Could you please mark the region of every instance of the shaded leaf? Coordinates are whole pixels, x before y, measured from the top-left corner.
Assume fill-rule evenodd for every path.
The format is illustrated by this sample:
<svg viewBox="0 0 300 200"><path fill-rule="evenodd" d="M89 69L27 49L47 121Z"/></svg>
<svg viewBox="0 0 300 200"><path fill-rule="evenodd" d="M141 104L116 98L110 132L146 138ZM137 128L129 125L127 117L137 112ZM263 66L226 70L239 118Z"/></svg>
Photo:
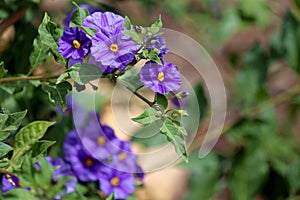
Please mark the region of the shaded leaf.
<svg viewBox="0 0 300 200"><path fill-rule="evenodd" d="M82 83L85 84L90 82L91 81L96 80L100 78L101 78L102 74L97 65L90 64L84 63L82 64L80 64L79 71L79 77Z"/></svg>
<svg viewBox="0 0 300 200"><path fill-rule="evenodd" d="M18 129L22 122L27 112L27 110L23 111L17 112L16 113L6 114L0 114L0 131L13 131Z"/></svg>
<svg viewBox="0 0 300 200"><path fill-rule="evenodd" d="M82 25L84 19L89 15L89 11L85 9L78 6L77 7L77 8L75 12L73 13L72 18L70 22L70 27L74 27L81 26L81 23Z"/></svg>
<svg viewBox="0 0 300 200"><path fill-rule="evenodd" d="M187 154L185 141L182 133L179 129L179 126L177 125L169 119L167 117L164 122L160 130L161 130L161 133L167 136L168 141L172 143L174 145L176 153L181 156L184 160L186 162L188 162L188 159Z"/></svg>
<svg viewBox="0 0 300 200"><path fill-rule="evenodd" d="M130 89L131 91L135 91L142 87L143 85L143 84L140 79L139 71L135 70L135 68L133 68L131 69L126 71L123 75L119 76L117 80L123 85Z"/></svg>
<svg viewBox="0 0 300 200"><path fill-rule="evenodd" d="M68 92L72 90L72 87L70 83L68 82L63 82L56 85L54 84L45 85L42 89L47 93L48 93L49 98L50 102L51 102L56 105L60 105L64 111L66 108L66 96L68 93Z"/></svg>
<svg viewBox="0 0 300 200"><path fill-rule="evenodd" d="M155 99L156 103L160 105L165 109L168 107L168 100L165 95L164 95L157 93L156 94L156 98Z"/></svg>
<svg viewBox="0 0 300 200"><path fill-rule="evenodd" d="M0 157L3 157L4 156L12 150L14 149L10 146L2 142L0 142Z"/></svg>
<svg viewBox="0 0 300 200"><path fill-rule="evenodd" d="M43 155L44 155L48 148L55 144L56 142L56 141L40 140L42 141L37 141L34 145L32 149L32 158L38 158Z"/></svg>
<svg viewBox="0 0 300 200"><path fill-rule="evenodd" d="M4 77L7 73L9 71L4 68L4 63L2 60L0 63L0 78Z"/></svg>
<svg viewBox="0 0 300 200"><path fill-rule="evenodd" d="M51 55L50 53L50 49L47 45L43 44L40 37L38 35L38 37L34 39L33 46L33 50L30 55L29 59L31 67L29 74L31 74L36 68L37 67L44 63Z"/></svg>

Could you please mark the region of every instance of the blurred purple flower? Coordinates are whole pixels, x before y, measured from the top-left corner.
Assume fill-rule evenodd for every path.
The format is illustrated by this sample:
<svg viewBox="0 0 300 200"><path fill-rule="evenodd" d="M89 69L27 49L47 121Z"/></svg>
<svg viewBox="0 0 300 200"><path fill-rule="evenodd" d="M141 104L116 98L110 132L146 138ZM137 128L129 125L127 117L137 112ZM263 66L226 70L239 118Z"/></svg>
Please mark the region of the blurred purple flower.
<svg viewBox="0 0 300 200"><path fill-rule="evenodd" d="M60 176L68 176L72 178L74 180L71 180L65 183L65 191L62 193L56 196L56 199L60 199L66 195L75 191L76 189L77 179L71 169L70 165L66 163L63 159L59 158L46 157L46 160L54 167L56 167L55 171L54 169L52 180L53 184L55 184Z"/></svg>
<svg viewBox="0 0 300 200"><path fill-rule="evenodd" d="M133 172L135 172L137 168L137 155L134 154L131 149L131 143L126 141L120 141L120 139L118 143L119 149L119 151L112 155L112 161L110 165L112 167L120 171Z"/></svg>
<svg viewBox="0 0 300 200"><path fill-rule="evenodd" d="M152 37L147 39L145 42L145 49L152 51L157 51L159 57L164 57L162 56L169 52L169 50L166 45L166 43L162 36L156 35Z"/></svg>
<svg viewBox="0 0 300 200"><path fill-rule="evenodd" d="M163 65L160 65L154 62L149 61L141 69L140 74L141 81L143 82L145 86L151 89L152 91L157 92L161 94L165 94L167 92L171 91L175 91L179 89L181 85L182 80L181 79L179 71L178 73L178 68L174 65L170 63L163 63Z"/></svg>
<svg viewBox="0 0 300 200"><path fill-rule="evenodd" d="M65 160L69 162L76 176L79 180L84 182L93 181L97 180L97 179L99 172L100 167L101 168L102 164L97 160L92 157L84 148L81 143L77 133L76 130L71 130L67 135L64 142L63 147L64 156Z"/></svg>
<svg viewBox="0 0 300 200"><path fill-rule="evenodd" d="M114 132L110 127L106 126L100 124L100 121L98 117L95 117L95 114L91 111L86 120L88 122L85 127L81 128L77 130L80 136L82 143L85 147L91 154L94 158L102 160L105 159L109 158L109 157L117 152L119 148L114 144L114 140L118 140L117 139Z"/></svg>
<svg viewBox="0 0 300 200"><path fill-rule="evenodd" d="M2 186L1 191L2 189L3 194L7 194L10 190L14 188L18 188L22 187L22 185L18 178L16 176L7 174L3 174L2 177Z"/></svg>
<svg viewBox="0 0 300 200"><path fill-rule="evenodd" d="M66 17L63 22L65 28L68 28L71 20L74 13L77 9L77 7L74 8L70 11ZM89 5L83 4L82 4L78 6L89 11L90 14L93 14L95 12L101 11L101 10L95 7Z"/></svg>
<svg viewBox="0 0 300 200"><path fill-rule="evenodd" d="M76 27L71 27L66 29L63 33L62 37L58 40L59 48L58 46L58 51L64 58L77 60L83 59L84 56L89 52L89 48L91 43L91 41L87 36L84 31Z"/></svg>
<svg viewBox="0 0 300 200"><path fill-rule="evenodd" d="M109 195L113 192L116 199L124 199L134 192L135 188L135 180L132 174L118 171L113 169L111 169L106 171L106 173L102 173L99 178L99 189L107 195Z"/></svg>

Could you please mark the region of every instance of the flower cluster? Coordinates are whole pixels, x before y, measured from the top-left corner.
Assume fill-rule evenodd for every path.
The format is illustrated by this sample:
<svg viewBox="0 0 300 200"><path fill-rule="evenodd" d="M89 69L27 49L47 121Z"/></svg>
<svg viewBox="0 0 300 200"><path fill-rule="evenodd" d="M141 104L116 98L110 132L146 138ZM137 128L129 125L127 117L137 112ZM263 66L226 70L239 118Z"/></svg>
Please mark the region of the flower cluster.
<svg viewBox="0 0 300 200"><path fill-rule="evenodd" d="M69 66L78 63L88 63L96 65L102 73L104 75L117 74L121 74L140 60L145 59L146 63L142 68L140 74L140 79L142 83L153 91L164 95L168 92L177 91L181 85L181 78L177 67L170 63L164 61L163 56L169 51L163 38L158 31L160 27L149 28L145 28L138 26L134 26L126 19L119 15L109 12L103 12L90 8L86 8L92 13L83 19L80 27L66 27L62 36L58 42L59 46L58 51L64 58L68 59ZM87 31L85 30L92 30L95 32ZM72 19L69 15L68 20Z"/></svg>
<svg viewBox="0 0 300 200"><path fill-rule="evenodd" d="M78 119L74 119L74 123L78 122L75 129L71 130L67 135L63 146L64 158L71 166L78 180L82 182L90 182L99 181L99 189L106 195L110 195L113 191L116 199L123 199L125 198L134 192L136 180L142 181L143 177L143 172L141 168L137 163L137 156L132 151L130 142L120 140L115 134L113 130L108 126L101 124L99 115L95 111L86 112L78 105L74 103L72 110L75 114L81 113Z"/></svg>

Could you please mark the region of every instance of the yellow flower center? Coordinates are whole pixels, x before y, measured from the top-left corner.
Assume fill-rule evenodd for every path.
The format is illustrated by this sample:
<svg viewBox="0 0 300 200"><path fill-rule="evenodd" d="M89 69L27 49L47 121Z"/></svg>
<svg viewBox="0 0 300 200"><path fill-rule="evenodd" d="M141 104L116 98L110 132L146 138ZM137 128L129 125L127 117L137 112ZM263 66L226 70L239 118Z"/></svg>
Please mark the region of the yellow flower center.
<svg viewBox="0 0 300 200"><path fill-rule="evenodd" d="M81 47L81 43L77 40L73 40L73 42L72 43L74 48L79 49Z"/></svg>
<svg viewBox="0 0 300 200"><path fill-rule="evenodd" d="M97 139L97 143L101 146L103 146L106 142L106 141L105 137L101 136L100 135Z"/></svg>
<svg viewBox="0 0 300 200"><path fill-rule="evenodd" d="M91 167L94 163L92 159L90 158L86 158L84 162L86 166Z"/></svg>
<svg viewBox="0 0 300 200"><path fill-rule="evenodd" d="M118 186L120 182L120 179L117 177L115 177L110 180L112 181L110 181L113 186Z"/></svg>
<svg viewBox="0 0 300 200"><path fill-rule="evenodd" d="M117 44L114 43L110 45L110 51L114 53L117 52L119 48Z"/></svg>
<svg viewBox="0 0 300 200"><path fill-rule="evenodd" d="M159 72L157 76L157 81L158 79L161 83L165 78L164 73L163 72Z"/></svg>
<svg viewBox="0 0 300 200"><path fill-rule="evenodd" d="M125 153L121 153L118 155L118 159L121 161L125 160L127 158L127 154Z"/></svg>

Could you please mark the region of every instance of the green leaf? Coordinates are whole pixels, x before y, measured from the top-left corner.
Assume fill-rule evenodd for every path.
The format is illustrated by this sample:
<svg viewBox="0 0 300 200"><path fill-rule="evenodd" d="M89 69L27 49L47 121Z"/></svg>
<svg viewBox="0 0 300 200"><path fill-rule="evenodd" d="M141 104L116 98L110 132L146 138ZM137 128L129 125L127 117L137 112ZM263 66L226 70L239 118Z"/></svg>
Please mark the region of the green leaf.
<svg viewBox="0 0 300 200"><path fill-rule="evenodd" d="M32 160L29 156L30 155L25 155L22 157L21 170L21 171L16 174L19 180L23 186L24 187L34 187L39 186L39 182L36 182L34 178L34 174L37 169L34 166L34 164Z"/></svg>
<svg viewBox="0 0 300 200"><path fill-rule="evenodd" d="M0 158L4 156L12 150L14 149L10 146L2 142L0 142Z"/></svg>
<svg viewBox="0 0 300 200"><path fill-rule="evenodd" d="M142 54L143 58L148 59L150 59L160 65L162 65L162 62L160 58L157 53L158 52L152 51L150 51L146 49L144 50L143 50Z"/></svg>
<svg viewBox="0 0 300 200"><path fill-rule="evenodd" d="M115 200L114 196L114 192L112 192L110 196L105 199L107 200Z"/></svg>
<svg viewBox="0 0 300 200"><path fill-rule="evenodd" d="M271 18L272 14L269 6L268 1L264 0L258 0L254 2L255 1L249 0L239 0L238 3L238 8L241 10L242 14L245 18L254 19L258 24L259 25L264 27L265 26L268 24Z"/></svg>
<svg viewBox="0 0 300 200"><path fill-rule="evenodd" d="M81 64L76 64L70 67L61 74L57 79L56 84L58 84L68 79L69 78L73 79L73 80L79 84L83 85L83 83L81 81L79 77L79 70L81 66Z"/></svg>
<svg viewBox="0 0 300 200"><path fill-rule="evenodd" d="M153 34L154 34L158 33L161 28L162 28L163 24L161 18L161 16L159 16L159 19L154 22L151 26L150 29Z"/></svg>
<svg viewBox="0 0 300 200"><path fill-rule="evenodd" d="M84 19L88 16L89 16L89 11L85 9L78 6L77 7L77 8L75 12L73 14L72 18L70 22L70 27L76 27L81 26L81 23L82 25Z"/></svg>
<svg viewBox="0 0 300 200"><path fill-rule="evenodd" d="M9 114L0 114L0 131L13 131L18 129L27 112L27 110L23 111Z"/></svg>
<svg viewBox="0 0 300 200"><path fill-rule="evenodd" d="M18 160L20 158L27 152L32 149L36 142L43 137L49 127L53 125L55 122L40 121L36 121L29 124L24 127L16 134L15 138L13 155L11 161L12 159L12 164L17 164L16 168L20 167L23 161L22 159Z"/></svg>
<svg viewBox="0 0 300 200"><path fill-rule="evenodd" d="M40 187L45 191L47 191L52 188L51 182L53 174L54 169L53 168L49 162L44 158L40 158L38 162L40 166L40 170L35 170L34 174L33 175L35 182L38 183L39 187ZM58 192L57 194L59 194Z"/></svg>
<svg viewBox="0 0 300 200"><path fill-rule="evenodd" d="M46 48L47 46L51 51L57 61L65 65L66 63L66 59L63 58L58 52L58 46L57 42L58 40L61 36L63 32L63 30L59 28L58 27L55 23L51 21L49 16L45 13L43 20L39 27L38 31L40 40L42 45Z"/></svg>
<svg viewBox="0 0 300 200"><path fill-rule="evenodd" d="M141 43L141 39L139 35L138 36L138 32L137 34L134 30L124 30L121 32L125 35L130 36L132 40L139 44Z"/></svg>
<svg viewBox="0 0 300 200"><path fill-rule="evenodd" d="M127 16L125 16L123 26L124 27L128 30L131 30L131 26L132 24L130 20Z"/></svg>
<svg viewBox="0 0 300 200"><path fill-rule="evenodd" d="M131 91L135 91L142 87L143 85L143 84L140 79L140 76L139 71L134 68L130 68L132 69L127 70L123 75L119 76L117 80L123 85L130 89Z"/></svg>
<svg viewBox="0 0 300 200"><path fill-rule="evenodd" d="M41 88L47 93L48 93L49 98L50 102L51 102L56 105L61 105L61 106L64 111L66 108L66 96L68 93L68 92L72 90L72 87L70 83L68 82L63 82L56 85L54 84L45 85L44 87Z"/></svg>
<svg viewBox="0 0 300 200"><path fill-rule="evenodd" d="M4 63L2 60L0 63L0 78L4 77L7 73L9 71L4 68Z"/></svg>
<svg viewBox="0 0 300 200"><path fill-rule="evenodd" d="M156 96L155 100L157 104L161 106L165 109L168 107L168 100L165 95L164 95L157 93L156 92Z"/></svg>
<svg viewBox="0 0 300 200"><path fill-rule="evenodd" d="M37 160L40 156L44 155L48 148L55 144L56 142L56 141L40 140L42 141L37 141L34 145L32 149L32 158L37 158Z"/></svg>
<svg viewBox="0 0 300 200"><path fill-rule="evenodd" d="M234 200L247 199L254 199L258 192L261 188L266 180L268 176L269 169L268 167L267 158L265 154L261 149L254 147L253 150L246 150L245 154L240 155L236 155L236 158L232 164L233 168L229 180L229 188L231 192L232 196Z"/></svg>
<svg viewBox="0 0 300 200"><path fill-rule="evenodd" d="M85 84L90 82L91 81L96 80L101 78L102 74L97 65L90 64L84 63L82 64L80 64L79 71L79 77L82 83Z"/></svg>
<svg viewBox="0 0 300 200"><path fill-rule="evenodd" d="M290 192L290 193L295 195L300 188L300 183L296 177L300 177L300 160L298 157L295 161L288 166L287 175L287 179L289 184Z"/></svg>
<svg viewBox="0 0 300 200"><path fill-rule="evenodd" d="M222 178L221 180L222 172L221 164L217 155L212 152L203 159L199 158L197 152L189 156L189 164L183 163L184 167L188 168L192 173L189 180L188 185L189 191L185 199L192 200L207 200L214 199L213 197L222 189L223 185Z"/></svg>
<svg viewBox="0 0 300 200"><path fill-rule="evenodd" d="M32 193L26 189L18 188L16 189L14 189L10 190L8 194L4 196L5 198L5 200L14 200L18 199L35 200L39 200L32 194L34 193Z"/></svg>
<svg viewBox="0 0 300 200"><path fill-rule="evenodd" d="M8 158L4 158L0 160L0 168L5 168L9 165L10 161Z"/></svg>
<svg viewBox="0 0 300 200"><path fill-rule="evenodd" d="M161 119L162 113L161 111L157 111L157 110L153 108L149 108L147 109L139 116L135 118L132 118L132 120L139 123L143 125L148 125L160 119Z"/></svg>
<svg viewBox="0 0 300 200"><path fill-rule="evenodd" d="M6 139L10 136L10 132L8 130L7 132L3 131L3 133L1 130L0 135L0 141L2 141Z"/></svg>
<svg viewBox="0 0 300 200"><path fill-rule="evenodd" d="M176 153L181 156L184 160L186 162L188 162L188 159L187 154L185 141L181 130L180 130L178 125L177 125L168 118L164 120L164 122L160 130L161 130L161 133L167 136L168 141L172 143L174 145Z"/></svg>
<svg viewBox="0 0 300 200"><path fill-rule="evenodd" d="M33 50L30 55L29 59L31 67L29 74L31 74L36 68L37 67L44 63L51 55L49 46L48 46L43 43L42 42L40 37L39 36L34 40L33 45Z"/></svg>

